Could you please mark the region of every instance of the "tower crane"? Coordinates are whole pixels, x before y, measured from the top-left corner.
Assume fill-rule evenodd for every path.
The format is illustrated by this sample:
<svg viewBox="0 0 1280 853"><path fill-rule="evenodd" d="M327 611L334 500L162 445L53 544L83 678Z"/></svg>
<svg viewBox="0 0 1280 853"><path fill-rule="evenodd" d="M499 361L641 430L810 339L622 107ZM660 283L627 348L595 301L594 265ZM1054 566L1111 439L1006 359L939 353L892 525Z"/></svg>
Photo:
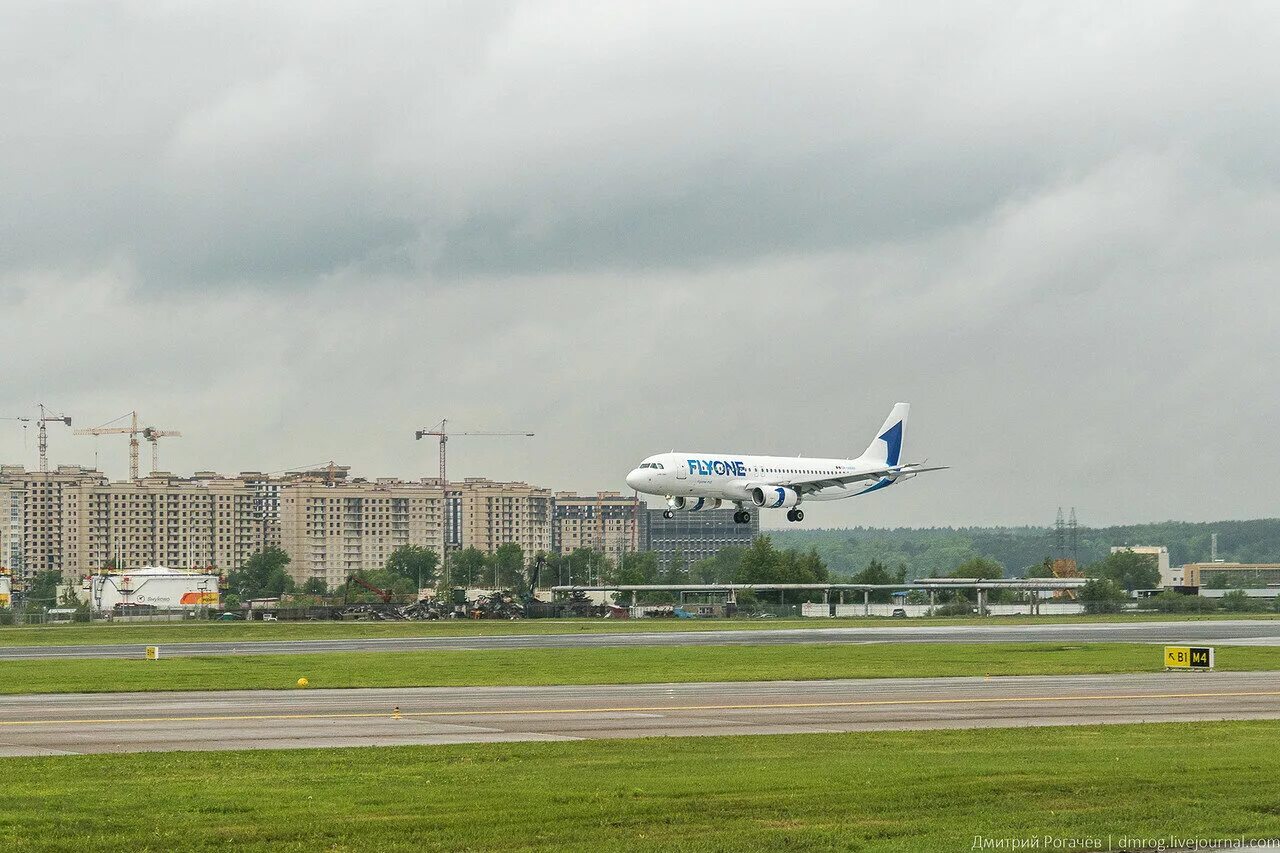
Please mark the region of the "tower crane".
<svg viewBox="0 0 1280 853"><path fill-rule="evenodd" d="M39 472L48 472L47 441L47 424L51 422L60 422L70 427L72 420L70 416L49 414L44 403L37 404L39 409L38 430Z"/></svg>
<svg viewBox="0 0 1280 853"><path fill-rule="evenodd" d="M441 486L444 491L445 527L446 541L448 524L448 499L447 456L446 445L451 436L517 437L534 437L534 432L515 432L469 431L450 433L447 429L447 418L433 427L415 430L415 440L420 440L427 436L437 437L439 441L439 477ZM445 541L441 558L441 574L447 586L448 582L447 564L448 542Z"/></svg>
<svg viewBox="0 0 1280 853"><path fill-rule="evenodd" d="M73 435L90 435L97 436L109 434L126 434L130 436L130 479L135 481L139 479L139 444L138 437L141 431L138 426L138 412L133 411L93 428L75 429ZM130 426L113 427L109 425L127 416L131 416Z"/></svg>
<svg viewBox="0 0 1280 853"><path fill-rule="evenodd" d="M442 420L438 425L428 429L415 430L415 440L419 440L426 436L439 437L439 475L442 487L447 487L447 460L446 445L451 436L481 436L534 437L534 432L509 432L475 431L455 432L451 433L447 431L447 420Z"/></svg>
<svg viewBox="0 0 1280 853"><path fill-rule="evenodd" d="M163 430L152 427L147 427L142 430L142 436L151 443L152 459L152 465L151 472L153 475L159 470L158 453L158 440L163 437L181 437L182 433L180 431L168 430Z"/></svg>

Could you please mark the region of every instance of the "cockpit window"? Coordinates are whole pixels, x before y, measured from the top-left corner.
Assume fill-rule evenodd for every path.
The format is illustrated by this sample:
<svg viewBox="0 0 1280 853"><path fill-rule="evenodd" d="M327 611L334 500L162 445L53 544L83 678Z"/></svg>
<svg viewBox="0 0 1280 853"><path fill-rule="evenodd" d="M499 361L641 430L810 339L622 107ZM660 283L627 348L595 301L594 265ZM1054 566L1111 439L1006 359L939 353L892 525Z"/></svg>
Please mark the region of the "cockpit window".
<svg viewBox="0 0 1280 853"><path fill-rule="evenodd" d="M652 463L652 467L659 469L663 469L665 467L660 463Z"/></svg>

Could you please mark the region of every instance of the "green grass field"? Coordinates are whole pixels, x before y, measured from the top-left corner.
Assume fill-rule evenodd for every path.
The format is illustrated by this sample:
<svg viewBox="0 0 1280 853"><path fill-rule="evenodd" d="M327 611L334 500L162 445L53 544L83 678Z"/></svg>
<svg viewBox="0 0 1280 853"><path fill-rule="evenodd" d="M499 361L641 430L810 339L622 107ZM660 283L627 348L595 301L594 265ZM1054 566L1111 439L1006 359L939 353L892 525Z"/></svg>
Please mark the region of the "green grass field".
<svg viewBox="0 0 1280 853"><path fill-rule="evenodd" d="M1128 838L1280 838L1280 781L1273 758L1280 752L1280 722L1217 722L1017 729L314 750L114 755L6 759L5 808L0 810L0 842L6 850L149 851L190 850L357 851L475 850L672 851L965 851L976 837L1041 839L1039 849L1086 849L1065 844Z"/></svg>
<svg viewBox="0 0 1280 853"><path fill-rule="evenodd" d="M322 639L618 632L750 630L774 630L783 628L888 627L959 625L998 625L1150 621L1188 621L1230 619L1280 619L1280 614L1126 614L1122 615L958 618L739 619L719 620L650 619L642 620L581 619L573 620L445 620L434 622L188 622L132 624L111 623L12 627L0 628L0 646L199 642L204 641Z"/></svg>
<svg viewBox="0 0 1280 853"><path fill-rule="evenodd" d="M716 681L802 680L845 678L1117 673L1162 670L1162 647L1144 644L1001 644L841 644L498 650L371 653L336 652L322 654L164 658L158 661L60 659L4 662L0 693L31 693L180 690L289 689L304 675L312 688L587 684ZM1280 647L1218 647L1216 665L1223 670L1280 670Z"/></svg>

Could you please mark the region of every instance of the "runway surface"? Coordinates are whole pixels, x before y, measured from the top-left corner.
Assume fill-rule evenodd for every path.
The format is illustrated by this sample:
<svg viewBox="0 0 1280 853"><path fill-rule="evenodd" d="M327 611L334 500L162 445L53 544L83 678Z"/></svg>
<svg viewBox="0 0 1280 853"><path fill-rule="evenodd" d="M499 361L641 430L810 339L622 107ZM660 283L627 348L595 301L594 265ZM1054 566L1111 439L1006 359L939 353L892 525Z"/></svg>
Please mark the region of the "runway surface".
<svg viewBox="0 0 1280 853"><path fill-rule="evenodd" d="M1280 676L1274 673L1155 673L1099 676L890 679L791 682L660 684L613 686L376 689L6 696L0 700L0 756L187 750L248 749L573 740L673 736L846 732L866 730L1009 727L1072 724L1236 719L1280 719Z"/></svg>
<svg viewBox="0 0 1280 853"><path fill-rule="evenodd" d="M716 645L765 645L811 643L862 643L1113 642L1176 643L1213 641L1225 645L1280 645L1280 620L1226 620L1208 621L1057 623L1038 625L989 625L861 627L646 632L639 625L635 631L598 633L307 640L163 643L164 630L156 630L165 657L319 653L345 651L379 652L394 651ZM0 660L67 658L141 658L146 644L121 644L58 646L0 646Z"/></svg>

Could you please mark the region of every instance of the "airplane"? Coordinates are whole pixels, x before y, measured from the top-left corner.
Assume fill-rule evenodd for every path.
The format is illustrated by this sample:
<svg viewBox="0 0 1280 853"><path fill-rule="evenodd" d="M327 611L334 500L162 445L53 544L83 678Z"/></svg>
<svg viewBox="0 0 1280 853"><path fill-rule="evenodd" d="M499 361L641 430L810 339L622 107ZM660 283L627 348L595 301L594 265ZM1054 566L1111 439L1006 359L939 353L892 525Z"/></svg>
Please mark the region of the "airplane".
<svg viewBox="0 0 1280 853"><path fill-rule="evenodd" d="M800 506L803 502L837 500L871 493L928 471L944 470L947 466L926 467L926 463L901 463L909 403L897 403L867 449L855 459L764 456L716 453L673 452L649 456L627 475L626 484L638 492L666 497L665 518L671 519L677 511L695 512L716 509L726 502L735 505L734 523L750 523L749 505L764 509L786 508L789 522L803 521L804 514Z"/></svg>

